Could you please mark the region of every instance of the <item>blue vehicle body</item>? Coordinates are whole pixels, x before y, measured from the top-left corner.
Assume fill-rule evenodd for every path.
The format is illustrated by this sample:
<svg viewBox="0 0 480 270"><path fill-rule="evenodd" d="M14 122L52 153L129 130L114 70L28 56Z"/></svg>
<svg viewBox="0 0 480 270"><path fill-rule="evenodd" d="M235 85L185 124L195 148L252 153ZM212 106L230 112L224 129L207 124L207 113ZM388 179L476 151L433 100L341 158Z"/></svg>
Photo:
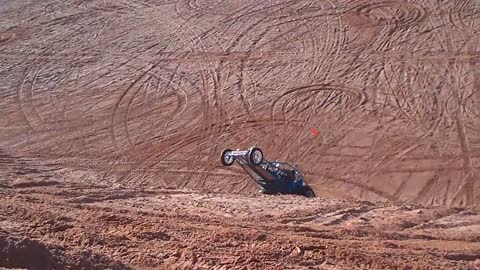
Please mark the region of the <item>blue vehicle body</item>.
<svg viewBox="0 0 480 270"><path fill-rule="evenodd" d="M236 161L243 169L246 173L250 175L261 188L260 191L265 194L293 194L302 195L308 197L315 197L314 191L305 183L302 173L295 167L289 163L277 161L273 162L263 159L263 154L259 148L251 148L251 149L244 151L237 150L235 151L227 149L222 152L222 163L226 166L231 166Z"/></svg>

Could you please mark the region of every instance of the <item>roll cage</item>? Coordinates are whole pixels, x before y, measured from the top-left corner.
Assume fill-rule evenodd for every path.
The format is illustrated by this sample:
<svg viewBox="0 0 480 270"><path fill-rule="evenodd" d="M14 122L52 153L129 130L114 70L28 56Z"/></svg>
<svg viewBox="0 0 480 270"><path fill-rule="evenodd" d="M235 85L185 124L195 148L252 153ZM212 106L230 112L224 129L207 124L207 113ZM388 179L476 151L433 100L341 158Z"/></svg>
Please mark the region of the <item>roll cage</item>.
<svg viewBox="0 0 480 270"><path fill-rule="evenodd" d="M239 164L254 180L263 182L266 181L276 181L282 177L286 177L291 180L295 180L304 179L303 174L293 165L289 163L285 162L263 160L260 164L254 164L248 161L247 156L240 156L236 158L236 159Z"/></svg>

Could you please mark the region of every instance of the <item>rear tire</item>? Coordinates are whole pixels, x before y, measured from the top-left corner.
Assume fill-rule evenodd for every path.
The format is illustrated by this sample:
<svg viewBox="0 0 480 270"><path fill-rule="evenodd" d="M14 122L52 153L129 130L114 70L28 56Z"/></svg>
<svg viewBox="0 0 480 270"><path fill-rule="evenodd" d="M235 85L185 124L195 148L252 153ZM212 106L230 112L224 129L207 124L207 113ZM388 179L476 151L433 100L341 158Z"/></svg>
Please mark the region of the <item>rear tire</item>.
<svg viewBox="0 0 480 270"><path fill-rule="evenodd" d="M221 158L221 162L223 165L224 166L231 166L235 162L235 158L232 156L231 156L227 154L233 150L230 149L226 149L222 151Z"/></svg>
<svg viewBox="0 0 480 270"><path fill-rule="evenodd" d="M252 164L256 165L260 165L263 161L263 153L260 148L254 147L250 149L248 153L248 161Z"/></svg>

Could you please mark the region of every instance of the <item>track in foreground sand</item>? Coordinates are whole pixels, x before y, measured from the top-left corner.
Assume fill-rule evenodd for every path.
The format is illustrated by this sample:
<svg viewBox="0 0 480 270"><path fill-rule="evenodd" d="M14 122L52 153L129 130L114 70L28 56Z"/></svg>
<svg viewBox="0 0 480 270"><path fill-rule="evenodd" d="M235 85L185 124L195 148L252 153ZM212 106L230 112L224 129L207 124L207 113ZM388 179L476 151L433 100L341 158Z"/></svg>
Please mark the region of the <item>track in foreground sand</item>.
<svg viewBox="0 0 480 270"><path fill-rule="evenodd" d="M408 206L320 199L310 199L294 196L254 196L201 193L192 191L136 189L51 181L19 181L10 188L0 190L0 262L2 266L45 269L55 266L80 266L90 269L108 267L116 269L152 267L158 269L296 269L352 269L356 267L363 269L472 269L476 259L480 258L480 217L478 210L455 208Z"/></svg>

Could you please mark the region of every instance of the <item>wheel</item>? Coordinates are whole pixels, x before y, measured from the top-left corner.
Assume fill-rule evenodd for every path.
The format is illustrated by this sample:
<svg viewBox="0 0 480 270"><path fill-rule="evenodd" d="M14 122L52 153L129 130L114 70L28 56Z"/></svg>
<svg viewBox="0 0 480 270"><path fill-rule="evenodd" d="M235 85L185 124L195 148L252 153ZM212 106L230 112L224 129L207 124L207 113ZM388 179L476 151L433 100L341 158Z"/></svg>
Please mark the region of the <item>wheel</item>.
<svg viewBox="0 0 480 270"><path fill-rule="evenodd" d="M316 197L315 193L314 192L310 187L306 186L303 189L303 196L307 197L308 198L312 198Z"/></svg>
<svg viewBox="0 0 480 270"><path fill-rule="evenodd" d="M255 148L251 148L248 153L248 158L249 162L256 165L260 165L262 163L263 159L263 153L260 148L254 147Z"/></svg>
<svg viewBox="0 0 480 270"><path fill-rule="evenodd" d="M229 155L227 154L233 150L230 149L226 149L222 151L221 157L221 161L224 166L230 166L234 163L235 159L234 156Z"/></svg>

